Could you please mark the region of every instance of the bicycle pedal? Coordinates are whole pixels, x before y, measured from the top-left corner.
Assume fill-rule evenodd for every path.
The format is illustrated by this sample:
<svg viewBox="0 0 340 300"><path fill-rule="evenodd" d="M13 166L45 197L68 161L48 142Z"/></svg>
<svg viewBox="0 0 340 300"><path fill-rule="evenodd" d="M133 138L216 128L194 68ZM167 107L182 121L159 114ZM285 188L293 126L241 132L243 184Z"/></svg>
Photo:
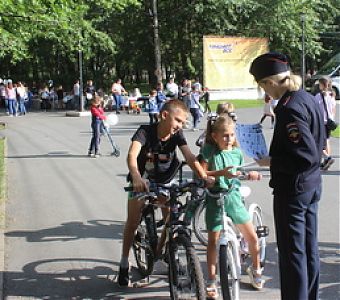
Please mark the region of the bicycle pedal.
<svg viewBox="0 0 340 300"><path fill-rule="evenodd" d="M256 231L258 238L265 237L267 237L269 234L269 227L267 226L262 225L264 226L258 226L256 230Z"/></svg>

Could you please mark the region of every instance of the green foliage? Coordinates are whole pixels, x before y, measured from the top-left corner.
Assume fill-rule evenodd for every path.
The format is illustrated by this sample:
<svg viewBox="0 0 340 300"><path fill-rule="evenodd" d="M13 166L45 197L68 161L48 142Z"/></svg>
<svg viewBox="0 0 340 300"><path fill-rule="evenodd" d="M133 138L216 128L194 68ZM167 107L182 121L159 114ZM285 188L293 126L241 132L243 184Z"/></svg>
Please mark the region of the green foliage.
<svg viewBox="0 0 340 300"><path fill-rule="evenodd" d="M29 80L43 81L52 78L59 82L69 85L78 77L78 52L82 50L83 58L84 79L93 78L97 86L109 87L116 76L128 81L142 82L145 70L149 76L153 76L155 59L151 7L151 0L1 0L0 5L0 77L5 74L16 80ZM162 64L168 75L176 73L178 80L185 76L191 78L203 74L202 55L202 36L210 35L258 37L268 37L270 49L284 52L290 55L296 68L301 66L301 37L304 32L307 69L321 63L340 50L339 38L340 8L339 0L218 0L188 1L176 0L170 1L158 0L159 32L161 43Z"/></svg>

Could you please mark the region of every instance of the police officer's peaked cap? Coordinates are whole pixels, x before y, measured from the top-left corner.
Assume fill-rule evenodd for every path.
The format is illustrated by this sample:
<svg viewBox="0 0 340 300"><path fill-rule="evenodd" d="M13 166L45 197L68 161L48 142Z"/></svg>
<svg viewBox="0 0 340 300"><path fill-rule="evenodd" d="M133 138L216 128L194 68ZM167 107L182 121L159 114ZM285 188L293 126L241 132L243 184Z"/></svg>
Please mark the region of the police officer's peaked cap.
<svg viewBox="0 0 340 300"><path fill-rule="evenodd" d="M258 82L262 79L270 76L285 72L290 70L290 65L289 60L287 56L283 54L275 52L268 52L257 57L251 64L249 72L254 76L256 81Z"/></svg>

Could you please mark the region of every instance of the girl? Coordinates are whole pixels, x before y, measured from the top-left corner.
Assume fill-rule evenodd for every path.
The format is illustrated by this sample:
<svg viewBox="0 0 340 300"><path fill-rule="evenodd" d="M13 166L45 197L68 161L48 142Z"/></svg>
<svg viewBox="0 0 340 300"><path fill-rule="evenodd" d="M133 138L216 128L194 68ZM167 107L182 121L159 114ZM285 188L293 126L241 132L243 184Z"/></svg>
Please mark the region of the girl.
<svg viewBox="0 0 340 300"><path fill-rule="evenodd" d="M274 115L272 103L272 97L267 94L265 94L265 102L263 110L264 110L263 113L262 117L260 121L260 123L261 125L267 116L271 117L271 128L274 128L275 115Z"/></svg>
<svg viewBox="0 0 340 300"><path fill-rule="evenodd" d="M229 115L229 117L233 119L234 122L238 121L237 120L237 116L235 112L235 109L233 104L228 102L223 102L225 103L219 103L217 106L216 110L216 114L215 114L208 116L208 120L211 119L213 119L220 115L225 114ZM200 148L204 145L206 138L206 131L204 131L195 142L196 146L200 147Z"/></svg>
<svg viewBox="0 0 340 300"><path fill-rule="evenodd" d="M247 270L252 286L256 289L260 289L264 286L261 276L262 271L260 265L259 249L257 235L254 229L248 212L243 204L239 190L240 183L236 176L236 167L243 166L243 156L236 140L235 129L235 122L227 115L222 115L213 120L208 121L206 142L201 151L201 164L207 175L215 177L215 182L214 187L210 188L212 192L228 188L233 180L235 188L229 195L225 197L225 207L226 211L243 235L248 243L252 259L252 265ZM208 197L206 211L206 224L208 231L207 264L208 271L207 294L207 299L217 299L218 295L216 284L216 266L217 246L219 239L220 231L222 228L220 211L216 203L216 199ZM259 180L261 176L257 171L251 171L249 174L249 180Z"/></svg>
<svg viewBox="0 0 340 300"><path fill-rule="evenodd" d="M320 92L316 96L322 108L324 119L325 125L326 125L328 117L334 121L335 115L336 103L335 99L335 95L332 89L332 80L328 77L321 77L319 80L319 88ZM321 164L321 170L327 170L334 162L334 158L331 157L331 152L329 139L330 137L330 130L326 126L326 146L323 152L324 156L324 160Z"/></svg>
<svg viewBox="0 0 340 300"><path fill-rule="evenodd" d="M88 152L88 156L94 157L95 158L99 157L100 133L101 131L102 121L107 119L106 118L103 108L101 106L101 98L98 96L94 96L96 97L91 100L91 108L90 108L92 116L91 123L92 132L92 136Z"/></svg>

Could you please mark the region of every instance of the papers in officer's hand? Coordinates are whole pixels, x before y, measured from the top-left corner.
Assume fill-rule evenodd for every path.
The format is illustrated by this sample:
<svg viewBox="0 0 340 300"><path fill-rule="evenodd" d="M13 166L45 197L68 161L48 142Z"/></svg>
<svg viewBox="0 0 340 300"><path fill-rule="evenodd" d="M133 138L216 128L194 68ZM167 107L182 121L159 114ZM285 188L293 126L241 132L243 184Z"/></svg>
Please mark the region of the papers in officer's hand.
<svg viewBox="0 0 340 300"><path fill-rule="evenodd" d="M268 155L268 152L264 136L262 130L262 126L259 124L236 124L236 132L237 138L241 148L245 155L256 160Z"/></svg>

